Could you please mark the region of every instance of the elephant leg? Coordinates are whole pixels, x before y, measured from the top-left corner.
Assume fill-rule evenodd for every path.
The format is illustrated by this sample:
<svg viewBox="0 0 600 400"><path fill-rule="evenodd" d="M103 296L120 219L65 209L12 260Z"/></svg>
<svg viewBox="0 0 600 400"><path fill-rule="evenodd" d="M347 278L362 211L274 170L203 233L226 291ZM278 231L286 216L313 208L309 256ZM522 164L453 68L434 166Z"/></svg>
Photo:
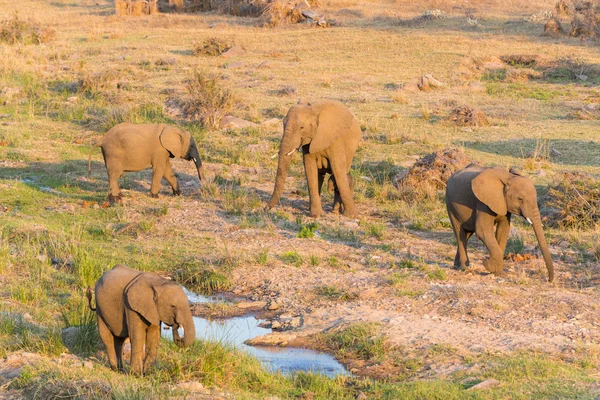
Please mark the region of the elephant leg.
<svg viewBox="0 0 600 400"><path fill-rule="evenodd" d="M499 220L496 230L496 239L501 249L503 259L505 254L508 239L510 231L510 215L507 215L506 219Z"/></svg>
<svg viewBox="0 0 600 400"><path fill-rule="evenodd" d="M173 171L169 162L167 162L167 167L163 176L165 178L172 188L174 196L175 195L181 195L181 192L178 179L175 175Z"/></svg>
<svg viewBox="0 0 600 400"><path fill-rule="evenodd" d="M140 320L139 323L134 324L137 326L129 326L130 339L131 345L131 356L130 369L133 374L141 374L143 371L144 345L146 342L146 327L141 325L143 324Z"/></svg>
<svg viewBox="0 0 600 400"><path fill-rule="evenodd" d="M462 228L462 224L460 222L453 213L450 211L448 211L449 217L455 236L457 243L457 250L454 262L454 267L464 269L468 264L468 258L466 250L468 237L467 236L468 233Z"/></svg>
<svg viewBox="0 0 600 400"><path fill-rule="evenodd" d="M127 338L118 337L114 337L114 344L116 355L117 363L117 367L119 371L124 371L123 362L123 345L126 339Z"/></svg>
<svg viewBox="0 0 600 400"><path fill-rule="evenodd" d="M322 209L321 201L318 187L319 177L319 173L316 161L310 154L305 154L303 159L307 181L309 194L310 204L310 217L318 217L324 213Z"/></svg>
<svg viewBox="0 0 600 400"><path fill-rule="evenodd" d="M335 178L337 190L339 191L339 195L341 199L341 204L343 207L343 215L349 218L354 218L356 214L352 191L348 179L348 172L346 169L345 160L341 160L331 159L331 165L332 171Z"/></svg>
<svg viewBox="0 0 600 400"><path fill-rule="evenodd" d="M160 190L160 184L162 179L165 174L163 168L155 167L153 164L152 171L152 178L151 191L150 195L154 198L158 198L158 194Z"/></svg>
<svg viewBox="0 0 600 400"><path fill-rule="evenodd" d="M112 370L117 371L118 369L118 356L116 351L115 340L114 336L106 324L101 317L98 317L97 320L99 332L100 337L105 347L109 364Z"/></svg>
<svg viewBox="0 0 600 400"><path fill-rule="evenodd" d="M487 248L490 255L489 259L483 261L483 265L488 271L497 275L502 275L503 271L502 267L503 261L503 256L501 248L497 241L493 231L493 222L489 222L489 227L487 221L482 227L479 223L479 219L478 218L476 229L477 236L480 238Z"/></svg>
<svg viewBox="0 0 600 400"><path fill-rule="evenodd" d="M318 188L319 198L320 196L322 191L322 187L324 182L325 172L321 170L319 170L318 175L318 181L317 186L318 184Z"/></svg>
<svg viewBox="0 0 600 400"><path fill-rule="evenodd" d="M146 332L146 353L144 361L144 373L145 373L152 369L156 359L158 346L160 339L160 327L155 325L151 325Z"/></svg>
<svg viewBox="0 0 600 400"><path fill-rule="evenodd" d="M122 171L107 168L107 171L109 183L109 194L108 198L110 203L118 203L122 202L122 198L118 182L119 177L122 175Z"/></svg>

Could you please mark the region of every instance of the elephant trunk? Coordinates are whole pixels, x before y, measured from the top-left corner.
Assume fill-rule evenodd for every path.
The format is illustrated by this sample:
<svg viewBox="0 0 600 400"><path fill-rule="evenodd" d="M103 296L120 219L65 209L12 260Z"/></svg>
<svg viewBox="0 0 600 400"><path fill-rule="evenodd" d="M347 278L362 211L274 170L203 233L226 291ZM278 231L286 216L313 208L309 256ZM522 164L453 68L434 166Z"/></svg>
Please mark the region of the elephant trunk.
<svg viewBox="0 0 600 400"><path fill-rule="evenodd" d="M190 148L188 152L187 159L189 160L193 160L197 169L198 176L200 181L201 181L205 178L204 175L204 169L199 154L197 147L193 138L191 140Z"/></svg>
<svg viewBox="0 0 600 400"><path fill-rule="evenodd" d="M292 154L295 150L292 140L285 132L281 142L279 153L278 166L273 193L270 200L267 205L267 209L273 208L279 201L282 194L291 161Z"/></svg>
<svg viewBox="0 0 600 400"><path fill-rule="evenodd" d="M539 212L537 210L532 213L531 220L532 225L537 238L538 243L544 259L548 272L548 281L552 282L554 278L554 269L553 264L548 245L545 238L543 231L541 219Z"/></svg>
<svg viewBox="0 0 600 400"><path fill-rule="evenodd" d="M189 315L184 316L184 320L179 326L184 328L184 335L183 339L175 342L181 347L187 347L191 345L194 341L196 336L195 325L190 311Z"/></svg>

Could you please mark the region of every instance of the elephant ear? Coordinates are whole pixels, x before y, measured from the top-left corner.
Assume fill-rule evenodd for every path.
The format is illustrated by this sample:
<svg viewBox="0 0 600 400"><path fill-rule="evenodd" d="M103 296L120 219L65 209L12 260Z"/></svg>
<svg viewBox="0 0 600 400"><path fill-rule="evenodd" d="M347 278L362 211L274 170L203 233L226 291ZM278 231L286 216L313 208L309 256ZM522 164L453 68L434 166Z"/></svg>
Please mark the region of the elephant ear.
<svg viewBox="0 0 600 400"><path fill-rule="evenodd" d="M342 110L331 109L327 106L318 116L316 130L311 142L309 150L310 153L317 153L329 147L342 137L344 133L348 131L350 127L349 123L351 116L342 111ZM339 116L341 110L343 114L343 116Z"/></svg>
<svg viewBox="0 0 600 400"><path fill-rule="evenodd" d="M149 322L153 325L160 325L160 321L157 303L157 293L154 287L153 280L145 274L143 274L126 290L125 294L129 307L144 317Z"/></svg>
<svg viewBox="0 0 600 400"><path fill-rule="evenodd" d="M493 168L488 168L483 171L476 177L471 182L472 189L477 199L486 205L495 213L499 215L507 215L507 207L505 195L505 186L509 183L511 176L510 172L500 167L495 167Z"/></svg>
<svg viewBox="0 0 600 400"><path fill-rule="evenodd" d="M160 135L160 140L161 144L170 154L170 158L178 157L183 158L185 157L189 148L191 137L189 132L181 130L177 128L166 126L162 131Z"/></svg>

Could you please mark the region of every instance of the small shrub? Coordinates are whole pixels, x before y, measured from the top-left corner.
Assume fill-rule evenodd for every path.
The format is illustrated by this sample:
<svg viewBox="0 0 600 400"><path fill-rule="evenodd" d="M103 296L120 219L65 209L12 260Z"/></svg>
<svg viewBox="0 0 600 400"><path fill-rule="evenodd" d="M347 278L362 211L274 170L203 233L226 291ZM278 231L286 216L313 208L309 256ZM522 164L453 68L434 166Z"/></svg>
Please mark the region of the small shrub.
<svg viewBox="0 0 600 400"><path fill-rule="evenodd" d="M405 282L407 278L406 274L399 272L393 272L386 281L392 286L397 286L402 284Z"/></svg>
<svg viewBox="0 0 600 400"><path fill-rule="evenodd" d="M266 265L268 261L268 257L269 251L268 249L265 249L259 253L257 257L257 260L258 264L262 265Z"/></svg>
<svg viewBox="0 0 600 400"><path fill-rule="evenodd" d="M116 87L115 83L121 76L120 71L113 69L107 69L102 71L94 73L88 73L82 76L79 83L80 89L81 92L92 96L96 96L105 90Z"/></svg>
<svg viewBox="0 0 600 400"><path fill-rule="evenodd" d="M548 193L548 199L545 205L547 212L547 224L553 227L559 227L563 229L588 229L596 227L600 219L600 180L588 174L565 172L557 174L554 185L549 188Z"/></svg>
<svg viewBox="0 0 600 400"><path fill-rule="evenodd" d="M371 360L380 358L384 355L386 348L384 337L379 334L380 324L372 323L362 323L352 325L344 329L331 333L325 335L324 340L325 346L333 351L338 358L355 358L365 360Z"/></svg>
<svg viewBox="0 0 600 400"><path fill-rule="evenodd" d="M212 259L205 259L198 261L187 261L182 263L174 273L174 279L190 290L207 295L228 290L232 287L232 283L226 274L236 266L237 262L230 255L225 256Z"/></svg>
<svg viewBox="0 0 600 400"><path fill-rule="evenodd" d="M191 119L199 119L204 126L211 128L218 128L220 120L229 113L233 108L235 104L234 96L230 90L222 86L218 78L210 76L200 72L195 72L193 76L186 83L187 96L183 102L183 110L186 116Z"/></svg>
<svg viewBox="0 0 600 400"><path fill-rule="evenodd" d="M443 11L439 9L434 9L430 10L428 9L422 13L422 18L428 20L432 20L445 19L447 18L447 14Z"/></svg>
<svg viewBox="0 0 600 400"><path fill-rule="evenodd" d="M325 297L329 299L341 301L350 301L358 299L358 293L350 292L345 289L338 288L334 286L327 285L323 285L315 288L315 294Z"/></svg>
<svg viewBox="0 0 600 400"><path fill-rule="evenodd" d="M309 261L311 266L318 266L320 264L320 260L318 256L314 255L311 255Z"/></svg>
<svg viewBox="0 0 600 400"><path fill-rule="evenodd" d="M299 267L302 265L303 261L303 257L295 250L291 251L289 251L282 253L281 257L282 261L288 264L293 264L297 266L295 267Z"/></svg>
<svg viewBox="0 0 600 400"><path fill-rule="evenodd" d="M194 43L193 54L197 56L202 55L214 56L218 56L222 54L232 47L226 40L218 38L212 38L208 39L202 43Z"/></svg>
<svg viewBox="0 0 600 400"><path fill-rule="evenodd" d="M56 32L52 29L47 27L43 27L37 22L31 19L27 20L22 20L15 14L13 18L0 22L0 41L9 44L40 44L48 42L55 38Z"/></svg>
<svg viewBox="0 0 600 400"><path fill-rule="evenodd" d="M426 275L429 280L432 280L443 281L447 280L447 276L446 271L438 266L433 267L435 268L426 271Z"/></svg>
<svg viewBox="0 0 600 400"><path fill-rule="evenodd" d="M315 222L311 222L311 223L304 225L303 224L301 230L296 237L301 238L311 238L315 236L315 232L318 228L318 224Z"/></svg>

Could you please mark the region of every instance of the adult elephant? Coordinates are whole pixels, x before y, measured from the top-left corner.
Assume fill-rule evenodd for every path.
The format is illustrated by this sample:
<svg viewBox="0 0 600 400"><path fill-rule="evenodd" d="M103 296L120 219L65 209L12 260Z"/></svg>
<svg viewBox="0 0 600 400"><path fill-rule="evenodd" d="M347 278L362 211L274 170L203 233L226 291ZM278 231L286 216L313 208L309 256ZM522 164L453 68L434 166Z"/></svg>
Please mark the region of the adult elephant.
<svg viewBox="0 0 600 400"><path fill-rule="evenodd" d="M129 336L131 344L131 361L130 368L133 373L139 374L148 370L155 361L160 337L160 322L173 327L174 341L180 346L190 346L195 339L195 327L187 298L181 286L154 273L146 273L131 269L123 265L116 265L113 269L104 273L95 286L96 308L91 305L92 294L89 288L87 295L90 308L97 313L97 319L100 336L105 346L110 366L114 370L123 370L122 349L125 339ZM180 337L178 331L180 327L184 332L184 338Z"/></svg>
<svg viewBox="0 0 600 400"><path fill-rule="evenodd" d="M544 236L539 210L537 204L537 196L535 186L530 179L501 167L483 167L473 163L451 175L447 183L446 194L446 204L449 216L457 241L457 250L454 265L463 268L470 265L466 250L468 240L474 232L485 244L491 257L483 262L487 270L497 275L503 275L503 260L510 229L511 214L520 215L532 224L548 271L549 281L553 282L554 274L553 264L547 243Z"/></svg>
<svg viewBox="0 0 600 400"><path fill-rule="evenodd" d="M323 214L320 196L325 174L329 173L334 177L344 215L348 217L354 217L356 213L351 186L349 179L349 171L360 140L361 132L359 121L356 117L346 106L334 101L319 101L307 104L300 102L290 108L284 120L284 130L280 145L278 165L273 195L267 205L267 209L271 209L279 202L288 172L292 156L296 150L302 150L304 166L307 180L310 200L310 217L317 217Z"/></svg>
<svg viewBox="0 0 600 400"><path fill-rule="evenodd" d="M171 167L169 159L176 157L194 161L198 174L199 179L203 180L203 170L197 146L190 133L175 127L164 124L142 124L122 123L115 126L108 131L102 140L101 147L108 176L110 189L108 198L111 203L122 201L118 181L124 172L139 171L152 167L152 181L150 193L152 197L158 197L161 181L164 177L172 188L174 195L181 195L179 183ZM88 177L90 173L91 150L88 159Z"/></svg>

